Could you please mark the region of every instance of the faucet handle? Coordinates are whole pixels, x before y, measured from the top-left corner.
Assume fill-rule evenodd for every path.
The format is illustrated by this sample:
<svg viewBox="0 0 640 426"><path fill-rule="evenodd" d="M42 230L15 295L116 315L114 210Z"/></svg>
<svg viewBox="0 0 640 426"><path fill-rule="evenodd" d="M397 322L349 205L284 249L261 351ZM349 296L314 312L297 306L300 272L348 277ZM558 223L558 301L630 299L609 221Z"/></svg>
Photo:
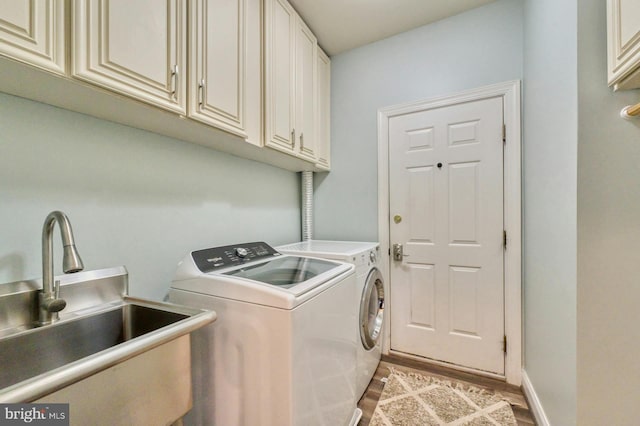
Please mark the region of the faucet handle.
<svg viewBox="0 0 640 426"><path fill-rule="evenodd" d="M47 311L54 313L59 312L66 307L66 301L59 298L60 286L60 281L56 280L54 284L54 291L53 298L48 301L46 305Z"/></svg>

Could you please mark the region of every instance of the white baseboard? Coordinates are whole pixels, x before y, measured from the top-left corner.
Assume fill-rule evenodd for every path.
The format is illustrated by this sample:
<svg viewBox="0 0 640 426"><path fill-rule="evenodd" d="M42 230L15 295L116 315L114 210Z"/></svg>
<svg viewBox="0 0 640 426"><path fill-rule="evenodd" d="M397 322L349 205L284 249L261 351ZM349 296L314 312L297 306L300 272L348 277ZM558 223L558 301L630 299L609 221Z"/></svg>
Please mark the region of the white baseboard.
<svg viewBox="0 0 640 426"><path fill-rule="evenodd" d="M540 401L530 380L525 370L523 368L522 373L522 387L528 403L529 404L529 408L535 419L538 426L550 426L550 423L545 413Z"/></svg>

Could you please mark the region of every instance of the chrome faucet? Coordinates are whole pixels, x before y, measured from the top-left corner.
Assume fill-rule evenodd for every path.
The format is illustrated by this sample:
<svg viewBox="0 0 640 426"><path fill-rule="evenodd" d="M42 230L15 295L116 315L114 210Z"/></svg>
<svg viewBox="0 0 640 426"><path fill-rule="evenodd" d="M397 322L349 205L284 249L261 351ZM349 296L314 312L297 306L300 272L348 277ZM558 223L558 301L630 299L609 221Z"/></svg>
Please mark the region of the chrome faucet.
<svg viewBox="0 0 640 426"><path fill-rule="evenodd" d="M60 282L56 281L54 286L53 257L52 259L53 243L52 238L54 226L56 222L59 224L63 245L63 269L64 273L71 273L83 270L83 264L77 251L75 244L71 226L69 220L65 214L59 211L53 211L46 218L43 226L42 237L43 284L43 288L39 295L39 324L42 325L50 324L58 319L58 312L62 310L66 307L66 301L59 298Z"/></svg>

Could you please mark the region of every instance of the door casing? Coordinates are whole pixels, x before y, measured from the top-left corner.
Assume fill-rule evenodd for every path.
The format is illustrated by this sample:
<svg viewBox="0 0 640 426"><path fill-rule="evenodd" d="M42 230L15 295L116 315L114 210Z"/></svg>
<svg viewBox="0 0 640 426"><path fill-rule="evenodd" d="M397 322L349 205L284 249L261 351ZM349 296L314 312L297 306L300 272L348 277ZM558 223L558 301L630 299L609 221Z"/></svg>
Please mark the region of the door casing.
<svg viewBox="0 0 640 426"><path fill-rule="evenodd" d="M389 120L395 116L499 96L503 98L506 142L504 148L504 223L507 239L504 262L505 298L505 335L507 339L507 351L505 357L505 375L496 377L503 378L509 383L520 386L522 376L522 269L521 170L521 84L518 79L431 99L381 108L378 112L378 231L381 253L389 253L390 247L389 234L389 219L390 215L389 200ZM390 270L390 256L384 254L379 265L384 278L387 309L392 309L392 300L389 300ZM390 354L390 315L385 315L383 354ZM484 375L497 376L461 367L454 367Z"/></svg>

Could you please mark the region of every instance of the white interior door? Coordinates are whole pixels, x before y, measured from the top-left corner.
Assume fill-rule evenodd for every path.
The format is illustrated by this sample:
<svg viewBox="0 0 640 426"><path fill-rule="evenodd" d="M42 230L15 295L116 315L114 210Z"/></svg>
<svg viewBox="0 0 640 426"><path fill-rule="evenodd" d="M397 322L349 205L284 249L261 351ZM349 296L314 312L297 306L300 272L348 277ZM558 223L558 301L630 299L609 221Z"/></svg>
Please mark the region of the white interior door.
<svg viewBox="0 0 640 426"><path fill-rule="evenodd" d="M389 122L390 244L403 244L402 260L391 260L390 274L391 310L390 349L498 374L504 374L504 342L503 163L503 101L501 96L392 117Z"/></svg>

